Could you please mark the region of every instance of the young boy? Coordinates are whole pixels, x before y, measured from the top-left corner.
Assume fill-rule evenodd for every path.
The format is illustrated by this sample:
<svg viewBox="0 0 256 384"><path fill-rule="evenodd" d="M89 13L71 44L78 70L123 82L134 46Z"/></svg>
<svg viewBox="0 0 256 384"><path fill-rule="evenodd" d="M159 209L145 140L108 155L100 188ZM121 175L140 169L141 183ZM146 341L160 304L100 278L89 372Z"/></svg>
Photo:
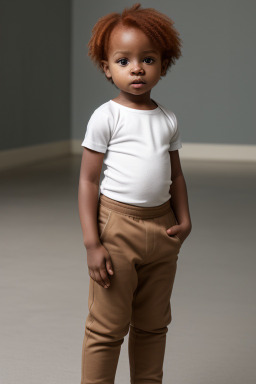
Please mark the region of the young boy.
<svg viewBox="0 0 256 384"><path fill-rule="evenodd" d="M191 231L192 226L189 211L186 185L181 168L178 151L182 146L175 114L150 98L151 90L180 55L181 42L170 18L151 8L142 10L139 3L126 10L121 14L113 13L102 17L93 28L93 34L89 43L90 56L106 76L120 91L119 95L98 107L91 116L83 142L84 150L82 158L78 193L79 211L90 278L88 305L89 313L86 320L82 354L81 384L113 384L121 348L125 335L129 332L129 356L131 383L136 384L162 383L167 327L172 318L170 301L177 265L178 254L182 244ZM99 183L103 160L107 167L99 192Z"/></svg>

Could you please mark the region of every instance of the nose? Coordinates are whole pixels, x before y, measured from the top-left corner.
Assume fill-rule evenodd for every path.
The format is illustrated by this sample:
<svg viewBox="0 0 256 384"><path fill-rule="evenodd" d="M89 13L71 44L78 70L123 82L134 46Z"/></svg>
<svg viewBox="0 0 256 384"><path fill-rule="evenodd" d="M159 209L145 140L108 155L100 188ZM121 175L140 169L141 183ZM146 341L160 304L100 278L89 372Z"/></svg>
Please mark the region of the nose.
<svg viewBox="0 0 256 384"><path fill-rule="evenodd" d="M140 74L144 73L144 70L138 63L134 65L131 71L132 74Z"/></svg>

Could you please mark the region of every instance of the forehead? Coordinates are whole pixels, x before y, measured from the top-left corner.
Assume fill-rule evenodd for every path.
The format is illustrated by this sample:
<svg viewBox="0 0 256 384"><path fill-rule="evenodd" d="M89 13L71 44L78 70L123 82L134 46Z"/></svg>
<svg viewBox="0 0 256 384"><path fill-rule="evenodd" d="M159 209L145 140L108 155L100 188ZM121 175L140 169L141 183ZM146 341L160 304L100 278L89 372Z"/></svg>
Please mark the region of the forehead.
<svg viewBox="0 0 256 384"><path fill-rule="evenodd" d="M151 50L156 52L154 53L158 53L158 51L145 33L138 28L134 27L124 26L118 26L113 29L110 35L109 44L109 54L113 56L117 54L117 52L123 51L127 53L129 52L133 53L137 53L145 51L149 51Z"/></svg>

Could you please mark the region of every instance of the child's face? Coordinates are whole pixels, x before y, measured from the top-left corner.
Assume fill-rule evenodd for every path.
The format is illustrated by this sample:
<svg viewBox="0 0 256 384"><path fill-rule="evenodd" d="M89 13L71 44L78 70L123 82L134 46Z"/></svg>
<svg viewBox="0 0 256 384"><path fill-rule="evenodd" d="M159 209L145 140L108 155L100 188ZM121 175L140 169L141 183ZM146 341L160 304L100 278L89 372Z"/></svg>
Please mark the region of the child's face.
<svg viewBox="0 0 256 384"><path fill-rule="evenodd" d="M166 73L167 59L162 64L161 59L161 52L152 44L150 40L140 29L126 26L117 26L111 33L109 42L108 61L102 60L102 66L107 77L112 79L115 84L122 92L137 95L141 95L147 93L157 84L161 76ZM140 79L145 83L139 86L132 85L132 81ZM126 51L121 53L117 51Z"/></svg>

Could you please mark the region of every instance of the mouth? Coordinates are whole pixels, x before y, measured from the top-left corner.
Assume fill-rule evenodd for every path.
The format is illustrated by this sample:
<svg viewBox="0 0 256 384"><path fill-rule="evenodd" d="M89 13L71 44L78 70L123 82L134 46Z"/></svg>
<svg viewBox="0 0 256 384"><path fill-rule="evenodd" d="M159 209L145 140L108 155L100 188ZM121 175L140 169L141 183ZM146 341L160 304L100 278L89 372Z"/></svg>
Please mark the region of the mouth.
<svg viewBox="0 0 256 384"><path fill-rule="evenodd" d="M135 80L130 84L145 84L145 82L141 80Z"/></svg>
<svg viewBox="0 0 256 384"><path fill-rule="evenodd" d="M140 88L144 86L145 84L145 82L141 80L134 80L131 84L132 87L135 88Z"/></svg>

